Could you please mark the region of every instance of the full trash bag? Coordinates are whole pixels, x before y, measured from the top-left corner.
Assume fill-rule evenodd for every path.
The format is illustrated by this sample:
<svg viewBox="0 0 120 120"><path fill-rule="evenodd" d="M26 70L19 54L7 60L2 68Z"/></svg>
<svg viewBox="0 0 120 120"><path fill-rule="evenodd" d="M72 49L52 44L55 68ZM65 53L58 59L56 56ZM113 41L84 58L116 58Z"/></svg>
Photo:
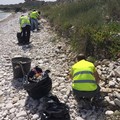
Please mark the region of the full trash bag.
<svg viewBox="0 0 120 120"><path fill-rule="evenodd" d="M23 43L23 37L21 32L17 32L17 39L19 44Z"/></svg>
<svg viewBox="0 0 120 120"><path fill-rule="evenodd" d="M57 97L58 96L48 96L50 97L47 96L44 101L45 101L45 106L41 116L41 120L70 120L69 109L69 108L65 103L61 103Z"/></svg>
<svg viewBox="0 0 120 120"><path fill-rule="evenodd" d="M52 81L48 74L48 73L51 71L47 70L44 72L40 69L38 69L42 71L39 73L41 74L39 77L38 75L38 79L33 77L37 75L35 75L37 73L35 71L35 74L34 74L33 70L30 71L28 75L25 76L23 84L24 89L27 91L28 95L34 99L39 99L47 95L47 93L48 95L52 87ZM36 68L35 66L34 70ZM41 73L42 72L42 74Z"/></svg>

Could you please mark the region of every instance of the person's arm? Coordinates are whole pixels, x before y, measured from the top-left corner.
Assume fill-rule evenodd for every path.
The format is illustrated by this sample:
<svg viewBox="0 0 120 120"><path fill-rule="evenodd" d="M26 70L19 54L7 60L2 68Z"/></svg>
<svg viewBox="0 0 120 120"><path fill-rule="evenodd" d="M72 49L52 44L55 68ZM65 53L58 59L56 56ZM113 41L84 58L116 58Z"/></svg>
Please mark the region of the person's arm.
<svg viewBox="0 0 120 120"><path fill-rule="evenodd" d="M94 75L95 79L98 84L100 82L100 78L98 72L96 71L95 70Z"/></svg>
<svg viewBox="0 0 120 120"><path fill-rule="evenodd" d="M21 24L21 19L19 19L19 24Z"/></svg>
<svg viewBox="0 0 120 120"><path fill-rule="evenodd" d="M39 14L37 10L35 13L37 20L39 18Z"/></svg>
<svg viewBox="0 0 120 120"><path fill-rule="evenodd" d="M19 20L20 28L21 32L22 30L21 21L21 17Z"/></svg>
<svg viewBox="0 0 120 120"><path fill-rule="evenodd" d="M70 69L69 72L65 78L66 81L72 81L72 71Z"/></svg>
<svg viewBox="0 0 120 120"><path fill-rule="evenodd" d="M73 80L73 74L72 67L69 73L69 80Z"/></svg>
<svg viewBox="0 0 120 120"><path fill-rule="evenodd" d="M72 80L72 74L70 73L69 75L69 79Z"/></svg>

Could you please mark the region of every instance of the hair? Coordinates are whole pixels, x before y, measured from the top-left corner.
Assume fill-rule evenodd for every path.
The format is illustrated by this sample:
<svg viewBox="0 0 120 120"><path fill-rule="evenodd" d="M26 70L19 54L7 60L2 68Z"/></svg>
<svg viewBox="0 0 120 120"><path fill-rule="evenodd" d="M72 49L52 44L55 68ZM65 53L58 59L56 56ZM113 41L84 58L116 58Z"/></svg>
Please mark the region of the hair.
<svg viewBox="0 0 120 120"><path fill-rule="evenodd" d="M38 11L39 14L42 14L40 13L42 12Z"/></svg>
<svg viewBox="0 0 120 120"><path fill-rule="evenodd" d="M77 55L77 60L79 61L86 58L84 54L81 54Z"/></svg>
<svg viewBox="0 0 120 120"><path fill-rule="evenodd" d="M42 71L43 70L39 67L37 66L35 67L36 71L41 73Z"/></svg>

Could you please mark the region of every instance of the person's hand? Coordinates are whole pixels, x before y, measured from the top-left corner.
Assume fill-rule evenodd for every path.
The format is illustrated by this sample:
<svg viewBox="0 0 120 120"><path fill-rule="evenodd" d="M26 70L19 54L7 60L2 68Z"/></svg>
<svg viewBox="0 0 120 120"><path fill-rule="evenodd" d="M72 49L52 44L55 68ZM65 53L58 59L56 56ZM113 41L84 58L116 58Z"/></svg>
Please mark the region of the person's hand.
<svg viewBox="0 0 120 120"><path fill-rule="evenodd" d="M66 83L67 82L70 82L71 80L71 78L68 74L65 78Z"/></svg>

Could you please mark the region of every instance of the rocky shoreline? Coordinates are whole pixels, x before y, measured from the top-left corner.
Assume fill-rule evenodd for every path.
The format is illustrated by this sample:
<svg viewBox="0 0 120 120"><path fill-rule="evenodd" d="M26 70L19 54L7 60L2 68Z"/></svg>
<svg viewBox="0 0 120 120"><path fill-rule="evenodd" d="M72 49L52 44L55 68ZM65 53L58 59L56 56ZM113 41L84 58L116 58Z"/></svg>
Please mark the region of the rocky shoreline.
<svg viewBox="0 0 120 120"><path fill-rule="evenodd" d="M64 38L58 37L56 33L53 32L48 22L44 19L40 19L40 31L38 32L31 33L31 45L18 46L17 43L16 33L19 31L19 16L22 14L20 13L15 14L6 21L0 22L0 29L1 27L0 34L1 39L0 42L0 54L1 58L0 67L1 68L0 75L0 116L1 120L40 120L40 115L42 108L41 100L34 100L28 96L27 92L23 88L21 80L13 80L13 73L11 59L18 56L26 56L32 59L31 67L38 65L44 70L48 69L51 70L50 76L53 83L51 92L59 98L61 102L66 102L70 108L70 112L71 120L119 120L120 118L120 63L120 59L113 61L108 60L98 61L96 65L98 71L103 80L100 82L101 90L105 97L104 103L104 107L98 111L92 110L80 110L79 112L78 106L72 94L70 94L71 86L71 81L68 81L66 78L69 72L69 70L74 61L71 60L74 56L69 46ZM67 98L70 93L69 99Z"/></svg>

